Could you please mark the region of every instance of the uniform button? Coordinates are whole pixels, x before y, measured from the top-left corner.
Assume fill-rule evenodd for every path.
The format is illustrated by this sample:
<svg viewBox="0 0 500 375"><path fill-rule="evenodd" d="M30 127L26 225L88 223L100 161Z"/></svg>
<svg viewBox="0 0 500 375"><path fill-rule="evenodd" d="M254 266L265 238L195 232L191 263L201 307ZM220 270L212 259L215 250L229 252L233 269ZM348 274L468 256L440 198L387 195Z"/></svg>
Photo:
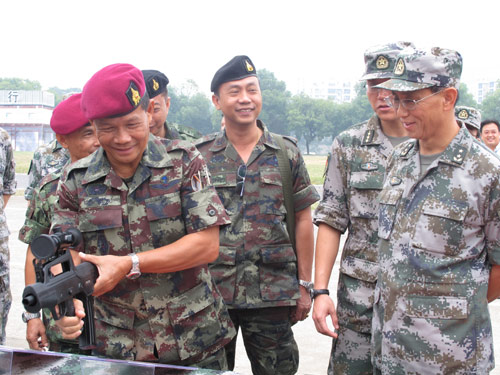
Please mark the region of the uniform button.
<svg viewBox="0 0 500 375"><path fill-rule="evenodd" d="M214 216L216 213L217 212L213 209L210 209L208 212L209 216Z"/></svg>

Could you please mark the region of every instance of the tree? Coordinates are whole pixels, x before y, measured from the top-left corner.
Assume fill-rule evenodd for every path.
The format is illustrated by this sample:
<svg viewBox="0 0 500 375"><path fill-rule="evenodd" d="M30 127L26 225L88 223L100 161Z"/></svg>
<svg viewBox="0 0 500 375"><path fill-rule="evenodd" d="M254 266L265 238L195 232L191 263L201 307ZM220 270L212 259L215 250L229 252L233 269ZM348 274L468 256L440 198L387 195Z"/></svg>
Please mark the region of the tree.
<svg viewBox="0 0 500 375"><path fill-rule="evenodd" d="M285 82L277 79L273 73L265 69L260 69L258 75L262 94L263 108L259 117L266 125L270 131L281 134L289 134L288 120L287 119L288 109L291 93L286 88Z"/></svg>
<svg viewBox="0 0 500 375"><path fill-rule="evenodd" d="M41 85L38 81L34 81L26 79L18 78L0 78L0 90L34 90L36 91L41 90Z"/></svg>
<svg viewBox="0 0 500 375"><path fill-rule="evenodd" d="M456 105L467 106L475 108L478 108L478 104L471 93L468 90L468 86L464 83L460 83L459 92L459 99L456 104Z"/></svg>
<svg viewBox="0 0 500 375"><path fill-rule="evenodd" d="M328 107L332 105L332 102L320 99L313 99L303 94L292 96L287 118L291 129L299 140L304 139L306 144L306 153L310 154L310 145L313 141L322 139L325 135L325 129L330 128L326 116L328 111Z"/></svg>
<svg viewBox="0 0 500 375"><path fill-rule="evenodd" d="M57 106L63 99L66 94L69 94L78 93L82 91L80 88L75 88L63 89L56 87L52 87L47 90L47 91L53 93L55 97L55 106Z"/></svg>
<svg viewBox="0 0 500 375"><path fill-rule="evenodd" d="M500 120L500 89L498 89L492 93L488 94L481 104L481 108L482 119L495 119Z"/></svg>
<svg viewBox="0 0 500 375"><path fill-rule="evenodd" d="M188 81L188 84L182 86L179 94L177 88L173 87L169 88L169 95L171 99L171 103L168 118L168 122L176 123L192 127L204 134L209 133L213 131L212 118L212 103L204 94L197 92L198 86L192 81ZM219 129L220 127L220 119L219 121Z"/></svg>

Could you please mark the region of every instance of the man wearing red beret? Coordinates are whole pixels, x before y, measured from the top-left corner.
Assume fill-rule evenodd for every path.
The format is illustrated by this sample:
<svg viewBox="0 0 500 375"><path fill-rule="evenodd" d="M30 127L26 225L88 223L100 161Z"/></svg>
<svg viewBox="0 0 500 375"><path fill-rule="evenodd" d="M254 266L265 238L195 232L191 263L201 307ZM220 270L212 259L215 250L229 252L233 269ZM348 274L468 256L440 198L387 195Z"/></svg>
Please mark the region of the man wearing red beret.
<svg viewBox="0 0 500 375"><path fill-rule="evenodd" d="M74 162L93 153L99 146L94 127L83 114L80 108L81 94L74 94L62 102L54 109L50 123L52 129L56 134L57 141L69 152L70 162ZM38 188L35 189L26 213L25 223L19 232L19 240L28 244L25 267L25 281L26 285L34 283L36 280L30 243L39 235L49 233L52 220L54 202L57 198L56 191L63 167L55 172L49 174L43 178ZM78 347L77 342L63 339L52 318L44 310L43 323L39 313L29 313L25 311L23 315L23 321L27 323L27 331L26 336L30 349L39 350L48 347L52 351L70 352L82 354Z"/></svg>
<svg viewBox="0 0 500 375"><path fill-rule="evenodd" d="M81 260L97 264L99 275L94 290L97 345L92 354L119 359L157 362L222 370L227 368L224 347L235 334L229 315L208 270L207 263L217 258L219 246L219 226L230 222L210 180L207 167L199 152L190 143L180 140L168 140L155 137L148 132L152 111L141 71L129 64L115 64L98 71L84 86L82 98L82 110L95 126L101 147L95 154L72 165L66 169L59 186L59 197L54 216L54 226L66 230L74 226L82 232L83 242L79 247ZM58 323L67 338L77 338L81 333L84 314L81 304L75 301L76 317L64 317Z"/></svg>

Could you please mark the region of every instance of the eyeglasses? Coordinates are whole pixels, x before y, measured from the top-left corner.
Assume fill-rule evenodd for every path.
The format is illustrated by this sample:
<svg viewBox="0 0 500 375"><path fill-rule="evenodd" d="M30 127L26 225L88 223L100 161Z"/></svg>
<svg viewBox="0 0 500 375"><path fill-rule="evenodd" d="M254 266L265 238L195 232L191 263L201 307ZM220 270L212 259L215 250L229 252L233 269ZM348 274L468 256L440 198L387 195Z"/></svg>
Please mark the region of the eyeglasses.
<svg viewBox="0 0 500 375"><path fill-rule="evenodd" d="M439 94L443 90L440 90L425 97L418 100L408 99L400 99L396 96L391 96L384 99L385 101L388 105L393 107L396 111L399 109L400 103L406 110L410 111L414 110L417 106L417 104L435 95Z"/></svg>
<svg viewBox="0 0 500 375"><path fill-rule="evenodd" d="M247 166L245 164L241 164L238 169L237 172L236 192L242 197L244 193L244 185L246 177L247 170Z"/></svg>

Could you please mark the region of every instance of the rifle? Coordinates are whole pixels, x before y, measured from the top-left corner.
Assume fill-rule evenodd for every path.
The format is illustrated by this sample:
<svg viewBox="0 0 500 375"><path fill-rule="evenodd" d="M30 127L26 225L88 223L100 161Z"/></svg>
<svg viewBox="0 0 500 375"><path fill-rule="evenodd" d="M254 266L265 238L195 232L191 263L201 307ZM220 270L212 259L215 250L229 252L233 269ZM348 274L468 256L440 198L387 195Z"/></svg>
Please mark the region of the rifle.
<svg viewBox="0 0 500 375"><path fill-rule="evenodd" d="M31 244L31 249L35 258L33 262L37 278L37 283L25 286L22 298L23 305L28 312L35 313L47 307L51 312L54 319L58 320L64 316L75 316L73 297L83 301L85 313L83 331L79 338L79 348L85 350L95 348L95 330L93 304L93 299L92 295L98 274L97 267L92 263L84 262L75 267L70 252L65 250L71 246L76 246L82 241L82 235L78 229L72 228L65 232L58 231L49 235L43 234L35 238ZM62 273L55 275L49 270L59 263L62 268ZM58 305L58 311L54 307Z"/></svg>

